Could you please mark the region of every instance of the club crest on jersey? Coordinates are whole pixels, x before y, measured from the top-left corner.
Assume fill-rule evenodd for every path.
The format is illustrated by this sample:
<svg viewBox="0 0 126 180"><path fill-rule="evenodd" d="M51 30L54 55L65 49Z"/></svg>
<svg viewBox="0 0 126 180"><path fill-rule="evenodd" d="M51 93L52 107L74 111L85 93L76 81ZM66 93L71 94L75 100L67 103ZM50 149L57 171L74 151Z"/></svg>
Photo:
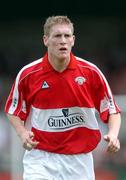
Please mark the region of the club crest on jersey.
<svg viewBox="0 0 126 180"><path fill-rule="evenodd" d="M86 78L83 77L83 76L79 76L75 78L75 82L79 83L77 84L80 85L84 85L82 84L86 82Z"/></svg>
<svg viewBox="0 0 126 180"><path fill-rule="evenodd" d="M49 86L47 82L45 80L42 85L42 89L50 88L49 87Z"/></svg>

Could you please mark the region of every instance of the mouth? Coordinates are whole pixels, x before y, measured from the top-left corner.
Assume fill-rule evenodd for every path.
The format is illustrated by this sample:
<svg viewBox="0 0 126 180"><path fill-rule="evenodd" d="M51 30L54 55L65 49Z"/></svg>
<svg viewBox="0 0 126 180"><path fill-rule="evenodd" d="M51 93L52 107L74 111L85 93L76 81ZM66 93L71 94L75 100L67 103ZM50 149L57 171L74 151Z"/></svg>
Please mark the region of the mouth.
<svg viewBox="0 0 126 180"><path fill-rule="evenodd" d="M67 50L67 48L63 47L59 49L61 53L62 52L66 52Z"/></svg>

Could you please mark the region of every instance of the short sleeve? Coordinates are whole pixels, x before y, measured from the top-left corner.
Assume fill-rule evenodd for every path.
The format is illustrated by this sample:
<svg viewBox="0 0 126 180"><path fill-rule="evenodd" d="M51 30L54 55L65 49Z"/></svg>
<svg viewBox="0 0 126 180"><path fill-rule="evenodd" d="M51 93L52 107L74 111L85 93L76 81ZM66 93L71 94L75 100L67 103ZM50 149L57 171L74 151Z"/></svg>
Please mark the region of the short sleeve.
<svg viewBox="0 0 126 180"><path fill-rule="evenodd" d="M22 120L25 121L28 115L28 104L26 96L24 92L25 88L24 83L25 82L21 81L21 77L20 73L19 73L13 85L12 86L11 90L6 102L5 108L5 112L9 114L11 114L17 116Z"/></svg>
<svg viewBox="0 0 126 180"><path fill-rule="evenodd" d="M116 103L110 87L105 77L101 71L96 67L96 68L93 73L93 84L94 94L93 98L94 96L94 101L95 107L98 111L100 115L101 120L106 123L108 122L108 117L110 114L119 113L121 111L117 104Z"/></svg>

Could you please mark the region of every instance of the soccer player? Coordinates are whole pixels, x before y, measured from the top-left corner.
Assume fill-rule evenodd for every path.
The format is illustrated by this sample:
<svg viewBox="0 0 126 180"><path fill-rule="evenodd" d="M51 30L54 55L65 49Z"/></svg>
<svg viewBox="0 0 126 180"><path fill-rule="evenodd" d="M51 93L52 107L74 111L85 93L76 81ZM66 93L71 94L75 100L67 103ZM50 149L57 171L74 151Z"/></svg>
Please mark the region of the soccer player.
<svg viewBox="0 0 126 180"><path fill-rule="evenodd" d="M67 16L51 16L53 17L48 17L44 25L44 34L43 38L44 44L47 48L47 53L41 58L23 67L18 74L6 103L5 110L10 121L10 122L15 129L22 142L23 147L26 149L23 160L24 169L23 180L95 180L92 152L97 146L101 138L101 134L95 114L98 110L102 122L108 123L108 133L104 136L104 140L108 142L107 152L116 153L120 149L120 145L118 137L121 121L120 110L115 101L110 88L106 79L97 66L81 58L75 56L72 52L75 40L73 23L71 21ZM25 125L29 122L29 130Z"/></svg>

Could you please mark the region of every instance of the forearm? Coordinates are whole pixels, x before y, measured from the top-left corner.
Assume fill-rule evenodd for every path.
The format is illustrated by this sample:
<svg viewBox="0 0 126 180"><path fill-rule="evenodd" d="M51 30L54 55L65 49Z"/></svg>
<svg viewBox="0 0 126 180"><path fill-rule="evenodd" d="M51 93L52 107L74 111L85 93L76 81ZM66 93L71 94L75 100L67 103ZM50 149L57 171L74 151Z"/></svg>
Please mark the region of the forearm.
<svg viewBox="0 0 126 180"><path fill-rule="evenodd" d="M113 114L109 116L108 124L108 128L109 128L108 134L110 134L116 137L118 137L121 124L121 118L120 113L116 113L118 114Z"/></svg>
<svg viewBox="0 0 126 180"><path fill-rule="evenodd" d="M23 134L26 130L24 126L24 124L19 117L13 115L7 114L7 116L11 124L14 128L17 133L18 136L22 136L20 135Z"/></svg>
<svg viewBox="0 0 126 180"><path fill-rule="evenodd" d="M17 134L20 138L22 142L23 147L28 150L30 150L35 147L37 147L35 146L39 143L38 142L34 140L33 142L34 134L32 131L28 131L25 127L23 122L22 121L19 117L13 115L7 114L8 118L9 119L11 124L14 128L16 130Z"/></svg>
<svg viewBox="0 0 126 180"><path fill-rule="evenodd" d="M117 114L113 114L109 116L108 125L108 129L109 129L107 134L105 136L104 134L104 139L107 143L108 141L108 144L107 151L111 153L113 153L117 152L120 148L120 142L118 138L120 128L121 124L121 117L119 113Z"/></svg>

